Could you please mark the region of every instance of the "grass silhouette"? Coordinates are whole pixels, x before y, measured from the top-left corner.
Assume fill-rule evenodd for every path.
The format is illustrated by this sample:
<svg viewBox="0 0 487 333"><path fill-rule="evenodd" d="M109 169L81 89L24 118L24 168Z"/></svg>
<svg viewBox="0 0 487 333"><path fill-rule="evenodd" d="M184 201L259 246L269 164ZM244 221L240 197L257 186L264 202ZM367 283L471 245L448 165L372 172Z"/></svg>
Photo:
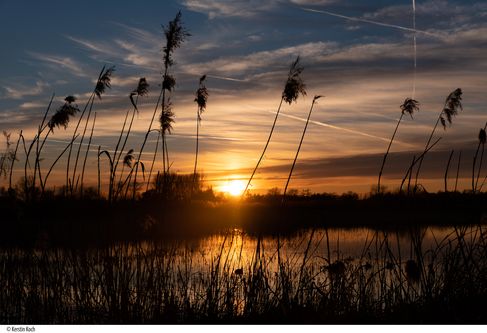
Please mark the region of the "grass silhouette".
<svg viewBox="0 0 487 333"><path fill-rule="evenodd" d="M396 134L403 117L406 113L412 117L415 112L419 111L419 102L415 100L407 97L403 104L400 106L401 110L401 115L398 121L392 136L385 154L384 155L378 177L377 192L380 193L381 191L381 179L385 163L391 147Z"/></svg>
<svg viewBox="0 0 487 333"><path fill-rule="evenodd" d="M472 191L457 192L461 156L459 152L454 192L448 192L448 175L454 152L450 154L444 174L444 192L428 193L418 180L425 155L442 139L433 140L439 124L445 129L462 108L462 90L458 88L449 94L421 154L414 157L398 192L386 192L380 183L385 163L404 115L412 115L419 110L418 101L407 97L401 107L401 114L382 160L376 191L367 195L318 193L299 195L297 191L288 189L318 95L314 96L284 190L275 187L266 195L249 194L249 187L270 143L283 102L291 104L306 93L299 56L291 64L278 107L267 141L240 199L229 199L214 192L198 171L199 130L209 95L203 74L196 92L196 146L193 172L185 174L172 171L167 146L167 134L171 133L175 119L171 98L177 81L173 75L174 53L190 36L179 13L163 28L165 40L162 52L161 88L140 149L126 147L139 109L139 98L148 95L149 85L145 78L140 78L137 87L129 93L130 107L126 112L114 151L93 141L97 115L93 104L110 88L114 67L103 67L83 108L79 108L72 94L51 114L55 96L51 97L33 139L27 143L21 130L14 149L10 134L5 132L6 148L0 155L0 177L8 180L8 188L0 187L0 209L3 215L0 230L0 323L24 323L115 323L485 323L487 258L485 221L487 193L481 191L487 177L480 183L486 134L485 127L480 130L472 168ZM348 258L340 250L340 240L331 240L329 234L333 228L350 229L369 228L373 235L364 239L362 255ZM55 130L68 128L78 116L71 138L57 155L46 173L41 167L48 139ZM48 179L66 151L66 180L63 188L47 187ZM97 187L85 185L85 173L92 145L97 147ZM451 231L443 239L434 239L434 246L426 250L424 240L429 226L439 226ZM149 135L154 132L158 135L148 176L142 157ZM187 244L212 235L220 239L207 255L200 247ZM23 177L14 182L13 169L23 151ZM102 189L102 158L108 159L108 189ZM162 170L153 170L160 143L162 150ZM400 234L408 236L407 249L400 241ZM81 155L87 133L89 135L85 155ZM410 194L413 171L417 165L413 190ZM159 125L153 128L158 111ZM407 179L407 194L402 190Z"/></svg>
<svg viewBox="0 0 487 333"><path fill-rule="evenodd" d="M206 75L203 75L199 81L199 87L196 92L196 97L194 101L197 103L198 109L197 107L196 128L196 139L195 158L194 169L193 173L194 177L194 183L196 180L197 164L198 160L199 146L199 130L201 122L201 115L206 109L206 105L209 94L204 82L206 79Z"/></svg>
<svg viewBox="0 0 487 333"><path fill-rule="evenodd" d="M313 108L317 100L323 96L319 95L315 95L313 99L312 104L310 108L306 123L304 128L303 131L294 160L285 186L283 194L283 201L284 201L287 191L288 186L298 157L302 144L305 135L309 122Z"/></svg>
<svg viewBox="0 0 487 333"><path fill-rule="evenodd" d="M304 96L306 95L305 85L300 75L304 69L300 64L300 57L298 56L295 61L291 65L288 74L287 80L281 97L280 103L275 116L267 141L255 167L243 192L242 196L246 195L247 192L253 178L266 152L268 146L272 137L273 132L281 109L282 104L284 101L289 104L296 102L300 94Z"/></svg>

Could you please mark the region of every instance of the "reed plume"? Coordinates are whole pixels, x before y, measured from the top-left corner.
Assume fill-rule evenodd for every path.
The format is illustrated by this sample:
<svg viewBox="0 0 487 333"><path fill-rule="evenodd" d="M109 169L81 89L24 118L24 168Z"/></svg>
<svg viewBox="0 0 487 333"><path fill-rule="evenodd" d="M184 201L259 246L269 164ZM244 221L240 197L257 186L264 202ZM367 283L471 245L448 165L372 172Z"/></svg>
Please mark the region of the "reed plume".
<svg viewBox="0 0 487 333"><path fill-rule="evenodd" d="M6 178L8 173L10 173L10 164L15 158L14 152L10 148L12 144L10 138L12 133L8 133L5 131L2 132L6 142L5 144L6 148L4 152L0 155L0 178L2 175Z"/></svg>
<svg viewBox="0 0 487 333"><path fill-rule="evenodd" d="M127 131L125 134L125 138L119 151L120 144L124 135L125 130L125 126L127 122L130 110L127 110L122 128L113 155L114 163L113 172L110 176L110 181L109 190L113 190L114 188L115 179L118 166L127 142L130 135L136 112L138 115L138 102L139 98L147 95L149 91L149 85L146 78L140 78L136 88L129 94L129 98L133 106L131 118L128 126ZM123 171L120 177L120 182L121 182ZM129 176L131 176L131 172Z"/></svg>
<svg viewBox="0 0 487 333"><path fill-rule="evenodd" d="M160 103L161 106L161 112L159 117L161 128L172 129L171 121L168 119L173 119L174 115L171 110L169 113L171 106L167 107L166 104L170 104L170 100L166 101L166 91L171 92L173 91L176 84L175 78L169 74L169 69L174 63L173 54L176 49L179 48L186 39L191 36L187 29L184 26L181 19L182 15L180 11L179 11L173 20L170 21L166 26L162 26L166 42L163 48L163 71L161 83L161 89L154 111L153 115L140 150L136 165L136 168L133 185L133 198L135 198L136 192L136 185L139 162L144 148L146 144L149 134L153 131L152 126ZM163 167L165 173L166 171L166 160L168 159L167 144L165 141L165 133L157 133L163 137L163 142L162 146L163 150ZM150 169L153 169L154 164L157 153L157 147L154 151L154 155L153 162ZM150 177L149 178L147 186L149 185Z"/></svg>
<svg viewBox="0 0 487 333"><path fill-rule="evenodd" d="M59 128L62 127L66 129L69 123L71 117L73 117L80 111L77 104L75 104L76 98L70 95L65 98L65 103L60 107L59 107L55 113L51 118L48 123L49 131L53 132L55 127Z"/></svg>
<svg viewBox="0 0 487 333"><path fill-rule="evenodd" d="M45 190L46 182L50 173L58 161L60 157L64 154L65 150L58 157L51 166L46 176L43 181L41 173L41 168L40 163L41 159L40 156L46 142L50 133L54 133L54 127L67 129L70 119L76 115L80 111L76 103L76 97L70 95L64 98L65 103L57 109L43 129L42 127L39 132L39 137L46 127L49 128L40 146L38 145L36 149L36 153L35 170L38 170L40 186L43 194ZM69 144L66 149L70 147Z"/></svg>
<svg viewBox="0 0 487 333"><path fill-rule="evenodd" d="M160 119L163 156L163 172L166 173L169 169L169 162L166 138L166 133L170 134L172 129L172 124L174 121L174 114L172 110L172 104L169 98L166 102L166 92L172 92L176 84L176 81L174 77L168 73L169 69L174 63L173 54L175 50L179 48L186 39L191 36L188 30L184 26L182 22L182 15L180 10L174 19L169 22L167 26L163 27L164 33L166 40L166 44L163 49L163 58L164 70L162 86L162 98Z"/></svg>
<svg viewBox="0 0 487 333"><path fill-rule="evenodd" d="M405 114L408 114L413 120L413 113L419 111L419 103L416 99L406 98L404 102L400 107L401 110L401 114L394 131L392 136L385 154L383 158L381 167L378 178L377 193L380 194L381 192L381 178L387 157L389 153L391 147L399 126Z"/></svg>
<svg viewBox="0 0 487 333"><path fill-rule="evenodd" d="M296 102L300 94L303 96L306 96L306 87L303 80L300 76L304 68L300 64L300 57L298 56L295 61L291 64L288 75L278 108L266 143L259 159L243 192L242 193L242 197L246 194L248 189L255 174L264 156L270 142L277 120L278 116L280 112L283 101L289 104Z"/></svg>
<svg viewBox="0 0 487 333"><path fill-rule="evenodd" d="M206 75L203 75L199 81L199 87L196 92L196 97L194 101L197 105L196 130L196 141L195 160L193 176L193 190L195 185L196 177L197 167L199 148L199 129L201 122L201 115L206 109L206 105L209 94L204 82L206 78Z"/></svg>
<svg viewBox="0 0 487 333"><path fill-rule="evenodd" d="M416 172L415 179L415 188L416 188L425 154L429 150L431 141L439 124L443 126L444 130L446 130L447 122L450 126L452 123L453 117L457 115L459 111L463 109L461 101L462 99L462 92L461 88L457 88L448 95L445 101L443 108L440 113L425 146L423 153L419 160L419 164Z"/></svg>
<svg viewBox="0 0 487 333"><path fill-rule="evenodd" d="M74 181L76 172L77 164L79 157L83 139L87 129L88 123L92 110L95 96L101 99L102 94L104 93L106 89L111 87L111 76L116 68L113 66L107 69L104 65L101 70L97 79L97 82L90 96L83 109L73 132L72 140L74 144L74 138L78 136L78 130L86 112L88 109L88 114L86 118L86 121L80 143L78 148L75 165L72 178L69 176L71 160L72 151L73 145L70 146L69 149L66 166L66 188L68 192L73 193L74 187Z"/></svg>
<svg viewBox="0 0 487 333"><path fill-rule="evenodd" d="M113 66L105 70L101 76L98 80L94 91L95 95L101 100L101 96L105 92L107 88L111 88L111 77L116 68ZM94 98L93 98L90 105L83 132L79 143L77 155L75 161L72 180L71 183L75 184L74 189L75 191L78 185L78 181L76 178L76 173L78 161L83 142L87 131L88 125L93 108L94 102ZM85 171L86 160L88 156L91 140L91 135L90 137L90 142L87 147L84 160L81 175L82 179ZM82 194L82 189L83 185L81 180L80 188ZM93 121L93 128L91 132L93 134L94 125Z"/></svg>

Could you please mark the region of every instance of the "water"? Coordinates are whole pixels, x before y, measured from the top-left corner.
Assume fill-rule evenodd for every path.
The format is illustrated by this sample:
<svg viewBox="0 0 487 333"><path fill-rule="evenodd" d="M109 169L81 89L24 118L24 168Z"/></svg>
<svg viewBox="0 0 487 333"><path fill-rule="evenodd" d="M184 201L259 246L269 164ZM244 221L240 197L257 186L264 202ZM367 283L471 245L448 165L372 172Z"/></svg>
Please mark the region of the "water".
<svg viewBox="0 0 487 333"><path fill-rule="evenodd" d="M166 320L184 322L207 316L234 318L241 316L261 315L267 311L287 311L292 307L305 307L311 311L336 311L338 303L345 311L384 311L404 302L420 302L425 297L431 298L482 280L481 276L487 271L485 253L485 228L480 226L452 228L425 227L405 232L381 232L368 229L310 229L290 237L253 237L238 229L225 233L195 240L128 243L122 243L103 248L82 249L3 249L0 256L0 303L6 311L0 315L1 322L138 322Z"/></svg>

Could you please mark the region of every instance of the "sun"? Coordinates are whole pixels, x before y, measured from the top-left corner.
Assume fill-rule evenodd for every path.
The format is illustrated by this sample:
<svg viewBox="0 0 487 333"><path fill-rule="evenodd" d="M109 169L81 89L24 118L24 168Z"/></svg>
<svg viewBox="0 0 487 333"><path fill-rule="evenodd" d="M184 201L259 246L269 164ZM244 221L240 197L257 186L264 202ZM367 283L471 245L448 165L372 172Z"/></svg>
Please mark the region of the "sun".
<svg viewBox="0 0 487 333"><path fill-rule="evenodd" d="M245 182L242 180L231 180L221 187L222 192L228 193L229 194L233 196L240 196L243 192L245 188Z"/></svg>

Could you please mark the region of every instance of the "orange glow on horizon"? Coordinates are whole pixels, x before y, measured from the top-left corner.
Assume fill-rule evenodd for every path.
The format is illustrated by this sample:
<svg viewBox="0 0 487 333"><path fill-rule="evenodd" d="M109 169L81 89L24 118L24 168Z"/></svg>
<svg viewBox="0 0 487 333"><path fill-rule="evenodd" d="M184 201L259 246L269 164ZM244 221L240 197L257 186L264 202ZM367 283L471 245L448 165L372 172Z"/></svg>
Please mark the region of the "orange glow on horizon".
<svg viewBox="0 0 487 333"><path fill-rule="evenodd" d="M240 196L243 192L245 189L246 184L243 180L235 179L231 180L230 180L219 188L221 192L228 194L232 196Z"/></svg>

